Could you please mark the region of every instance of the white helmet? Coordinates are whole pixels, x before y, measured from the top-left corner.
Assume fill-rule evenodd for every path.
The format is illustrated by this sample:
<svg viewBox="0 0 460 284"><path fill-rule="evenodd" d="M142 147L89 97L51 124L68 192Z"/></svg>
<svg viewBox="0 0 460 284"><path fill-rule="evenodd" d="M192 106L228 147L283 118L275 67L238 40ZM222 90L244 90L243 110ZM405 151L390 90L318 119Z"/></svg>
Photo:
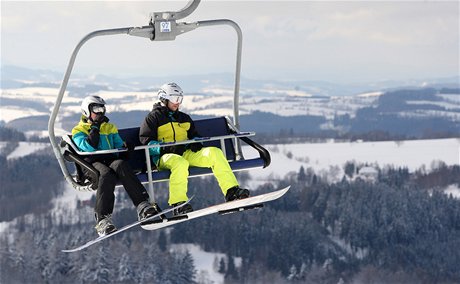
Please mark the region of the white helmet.
<svg viewBox="0 0 460 284"><path fill-rule="evenodd" d="M92 95L94 96L88 96L83 99L81 106L81 111L84 116L88 118L89 118L92 110L95 113L104 113L105 115L105 105L106 103L102 97L96 96Z"/></svg>
<svg viewBox="0 0 460 284"><path fill-rule="evenodd" d="M167 105L167 101L171 101L173 103L182 103L183 97L183 92L181 88L175 83L170 83L162 85L158 91L158 97L161 102Z"/></svg>

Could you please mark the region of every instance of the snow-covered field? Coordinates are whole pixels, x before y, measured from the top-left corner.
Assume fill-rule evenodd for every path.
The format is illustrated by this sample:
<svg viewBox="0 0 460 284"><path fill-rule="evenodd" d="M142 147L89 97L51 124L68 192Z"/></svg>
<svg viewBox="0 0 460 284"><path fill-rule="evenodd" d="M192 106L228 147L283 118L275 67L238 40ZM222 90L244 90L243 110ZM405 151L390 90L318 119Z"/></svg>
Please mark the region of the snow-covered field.
<svg viewBox="0 0 460 284"><path fill-rule="evenodd" d="M414 140L409 141L361 142L338 142L291 144L265 145L271 155L271 165L264 169L254 169L248 172L251 178L246 186L254 188L261 184L285 177L286 175L298 173L300 168L311 168L316 172L332 182L340 180L344 174L343 168L346 162L352 161L356 163L383 168L387 166L406 167L412 172L422 168L429 172L442 162L448 165L460 165L460 138L451 138L449 139ZM6 156L9 160L24 156L48 147L48 143L19 142L19 146ZM62 205L63 199L67 202L77 199L85 200L90 198L91 193L82 193L76 192L68 185L69 193L56 200L56 205ZM257 153L247 146L243 146L243 153L246 158L256 157ZM0 142L0 150L5 146L7 142Z"/></svg>
<svg viewBox="0 0 460 284"><path fill-rule="evenodd" d="M44 143L24 142L19 142L19 145L11 153L7 155L7 159L13 159L21 157L26 156L35 152L39 152L40 151L47 147L48 145ZM4 148L5 143L6 142L0 142L0 149Z"/></svg>
<svg viewBox="0 0 460 284"><path fill-rule="evenodd" d="M266 169L251 170L250 174L252 179L251 184L255 185L267 182L270 177L278 179L291 172L298 172L302 165L305 169L312 167L316 173L328 173L328 178L332 181L340 180L343 176L343 167L347 161L378 166L382 168L386 166L406 167L412 172L424 166L428 172L440 162L450 165L460 165L460 139L436 139L426 140L371 142L356 142L334 143L335 142L274 145L265 145L271 154L272 160L271 165ZM257 153L247 151L246 158L257 156ZM331 176L330 170L336 172L335 176ZM243 152L249 148L243 147Z"/></svg>
<svg viewBox="0 0 460 284"><path fill-rule="evenodd" d="M283 116L304 115L323 115L330 119L338 114L348 114L353 118L357 109L371 105L377 100L381 92L375 92L374 95L360 94L353 96L348 96L325 98L316 98L306 92L287 89L248 89L242 88L240 92L240 115L247 114L256 111L269 112ZM7 123L13 120L34 115L49 115L54 105L59 88L28 87L15 89L3 89L0 97L5 100L16 101L27 101L36 105L37 109L20 107L8 104L0 105L0 119ZM181 109L194 115L233 115L233 90L229 88L204 88L197 94L191 94L187 93ZM115 91L105 90L92 93L107 99L107 112L120 111L133 111L137 110L146 111L150 109L156 98L152 91ZM59 117L80 112L80 103L82 98L70 97L66 94L63 99ZM285 104L280 104L279 101L290 102Z"/></svg>

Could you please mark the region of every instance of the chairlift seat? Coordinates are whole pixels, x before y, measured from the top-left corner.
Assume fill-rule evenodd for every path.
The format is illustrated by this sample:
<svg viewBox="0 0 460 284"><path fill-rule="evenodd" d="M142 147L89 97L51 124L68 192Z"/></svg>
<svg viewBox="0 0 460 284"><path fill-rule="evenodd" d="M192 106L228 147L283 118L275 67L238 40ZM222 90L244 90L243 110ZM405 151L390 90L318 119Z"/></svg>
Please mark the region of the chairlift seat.
<svg viewBox="0 0 460 284"><path fill-rule="evenodd" d="M235 146L234 148L233 138L222 139L202 142L205 147L212 146L220 148L225 148L225 154L233 171L237 171L255 168L262 168L267 167L270 163L270 156L267 150L246 136L234 136L252 147L259 152L259 157L245 160L243 157L236 157ZM237 134L234 130L230 128L228 120L224 117L214 117L205 119L195 120L195 126L199 134L203 137L216 137L228 135ZM78 154L78 150L70 135L67 135L61 144L61 148L67 160L75 163L77 170L77 175L74 180L79 184L86 179L80 175L82 175L81 167L93 167L83 160L82 156ZM143 183L148 183L148 177L145 150L137 150L130 153L128 161L139 180ZM119 133L122 139L128 143L137 146L141 146L139 139L139 127L119 129ZM168 180L170 175L170 170L158 170L151 162L152 168L152 176L153 182ZM189 167L189 177L203 176L212 174L211 168ZM73 151L68 149L73 147Z"/></svg>

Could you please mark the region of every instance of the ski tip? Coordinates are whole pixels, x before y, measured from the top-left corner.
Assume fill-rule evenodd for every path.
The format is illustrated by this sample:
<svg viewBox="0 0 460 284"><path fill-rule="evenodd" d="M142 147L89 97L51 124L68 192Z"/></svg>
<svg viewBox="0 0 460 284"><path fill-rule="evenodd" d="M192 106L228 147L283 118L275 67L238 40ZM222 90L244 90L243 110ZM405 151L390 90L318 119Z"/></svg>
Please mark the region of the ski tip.
<svg viewBox="0 0 460 284"><path fill-rule="evenodd" d="M289 192L289 190L291 186L292 185L289 185L285 187L277 191L283 194L281 195L284 195L288 190Z"/></svg>
<svg viewBox="0 0 460 284"><path fill-rule="evenodd" d="M63 249L65 250L61 250L61 252L66 253L70 253L78 251L78 249Z"/></svg>

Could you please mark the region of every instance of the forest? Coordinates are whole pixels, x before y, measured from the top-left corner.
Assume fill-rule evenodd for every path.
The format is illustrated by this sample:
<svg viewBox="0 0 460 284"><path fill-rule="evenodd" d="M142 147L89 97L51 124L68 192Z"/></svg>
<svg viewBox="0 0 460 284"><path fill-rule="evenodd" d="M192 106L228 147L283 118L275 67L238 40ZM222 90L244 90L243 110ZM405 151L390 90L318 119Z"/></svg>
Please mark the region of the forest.
<svg viewBox="0 0 460 284"><path fill-rule="evenodd" d="M357 169L366 165L347 163L342 181L330 184L317 175L312 168L302 168L278 181L258 187L253 193L268 192L289 184L292 189L281 199L267 204L261 209L221 216L215 215L179 224L170 229L148 232L138 228L128 231L78 253L67 254L60 251L81 244L95 237L91 199L88 205L78 202L76 209L64 208L53 212L51 200L62 188L62 180L51 153L24 156L27 161L7 161L2 157L2 221L16 217L15 225L9 226L0 236L0 283L210 283L210 278L197 272L191 253L172 251L170 245L178 243L195 243L206 251L223 253L227 256L218 260L215 269L225 276L225 283L427 283L460 283L458 264L460 260L460 242L460 200L441 192L448 185L460 185L460 167L442 165L430 172L422 169L411 174L406 168L378 168L378 178L373 181L365 181L356 176ZM215 179L207 177L190 179L189 192L196 195L192 206L199 208L223 201ZM115 219L120 226L132 222L137 214L123 190L118 190ZM161 183L156 188L158 202L164 206L167 196L166 184ZM16 163L28 164L27 177ZM241 264L236 265L235 258L241 259Z"/></svg>

